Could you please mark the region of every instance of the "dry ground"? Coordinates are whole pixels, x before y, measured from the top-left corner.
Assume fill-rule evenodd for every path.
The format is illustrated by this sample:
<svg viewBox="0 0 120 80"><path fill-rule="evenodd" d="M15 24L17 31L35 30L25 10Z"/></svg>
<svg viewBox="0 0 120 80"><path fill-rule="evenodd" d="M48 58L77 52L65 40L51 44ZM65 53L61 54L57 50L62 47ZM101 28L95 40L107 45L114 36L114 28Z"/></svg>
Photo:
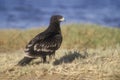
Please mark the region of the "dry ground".
<svg viewBox="0 0 120 80"><path fill-rule="evenodd" d="M56 60L52 59L49 63L44 64L40 61L41 59L39 58L33 61L28 65L24 67L16 66L19 60L23 59L24 54L23 50L26 44L37 34L43 31L44 31L45 28L34 29L22 30L13 29L7 30L0 30L0 80L120 80L120 29L118 28L113 28L103 27L98 25L80 24L72 24L68 25L63 25L62 30L63 38L63 42L61 47L56 53Z"/></svg>
<svg viewBox="0 0 120 80"><path fill-rule="evenodd" d="M1 53L0 56L0 80L120 80L120 48L118 44L116 47L103 48L91 49L82 50L80 51L75 49L69 50L58 50L56 54L56 59L54 60L52 59L50 63L46 63L46 64L41 63L39 58L33 61L28 65L24 67L16 66L17 62L22 58L23 58L24 54L23 50L20 50L13 53Z"/></svg>

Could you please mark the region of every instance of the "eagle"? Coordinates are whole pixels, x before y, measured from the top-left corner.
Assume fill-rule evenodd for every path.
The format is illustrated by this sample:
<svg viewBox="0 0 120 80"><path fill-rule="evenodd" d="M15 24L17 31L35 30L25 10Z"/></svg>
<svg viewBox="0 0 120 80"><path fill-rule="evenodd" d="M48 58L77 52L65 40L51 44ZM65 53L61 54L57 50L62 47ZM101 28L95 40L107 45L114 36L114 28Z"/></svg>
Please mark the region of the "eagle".
<svg viewBox="0 0 120 80"><path fill-rule="evenodd" d="M55 56L56 49L57 51L60 47L62 42L62 37L60 25L61 22L64 21L64 17L60 15L53 15L52 17L51 15L50 22L50 23L47 29L44 31L35 36L32 40L31 39L27 45L26 44L25 51L26 54L23 59L18 62L18 65L23 66L29 64L32 60L38 58L36 57L40 57L42 58L42 62L44 63L46 62L46 58L47 56L52 57L50 56Z"/></svg>

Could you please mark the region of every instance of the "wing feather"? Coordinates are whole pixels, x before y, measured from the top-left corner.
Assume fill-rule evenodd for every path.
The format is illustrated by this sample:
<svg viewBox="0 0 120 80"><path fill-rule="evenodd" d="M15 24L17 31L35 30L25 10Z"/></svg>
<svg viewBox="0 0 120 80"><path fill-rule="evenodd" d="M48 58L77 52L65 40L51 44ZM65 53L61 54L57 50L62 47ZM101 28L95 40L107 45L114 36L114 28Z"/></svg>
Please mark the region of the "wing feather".
<svg viewBox="0 0 120 80"><path fill-rule="evenodd" d="M62 40L62 36L59 34L55 35L51 34L46 35L48 36L44 35L41 35L41 34L37 36L30 41L26 47L25 53L26 52L30 52L32 50L39 53L42 52L53 52L59 48L61 44Z"/></svg>

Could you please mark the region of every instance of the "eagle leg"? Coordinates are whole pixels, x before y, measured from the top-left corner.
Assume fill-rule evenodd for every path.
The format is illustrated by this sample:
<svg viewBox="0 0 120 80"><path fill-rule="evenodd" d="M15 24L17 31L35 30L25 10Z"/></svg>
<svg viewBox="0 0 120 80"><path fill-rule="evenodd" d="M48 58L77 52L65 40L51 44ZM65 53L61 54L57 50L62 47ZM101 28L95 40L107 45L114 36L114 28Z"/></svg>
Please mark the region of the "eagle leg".
<svg viewBox="0 0 120 80"><path fill-rule="evenodd" d="M42 59L43 59L43 63L46 63L46 56L43 56Z"/></svg>

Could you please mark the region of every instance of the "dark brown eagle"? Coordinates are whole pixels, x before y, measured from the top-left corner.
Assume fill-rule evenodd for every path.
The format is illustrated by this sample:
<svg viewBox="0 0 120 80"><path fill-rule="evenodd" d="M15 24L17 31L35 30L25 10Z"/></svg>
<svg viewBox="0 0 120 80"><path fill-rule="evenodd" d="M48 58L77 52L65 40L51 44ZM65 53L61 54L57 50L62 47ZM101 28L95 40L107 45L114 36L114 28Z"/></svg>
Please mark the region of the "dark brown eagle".
<svg viewBox="0 0 120 80"><path fill-rule="evenodd" d="M24 58L18 62L18 65L24 66L24 65L28 64L34 59L37 57L41 57L44 64L45 61L46 63L46 56L49 55L47 56L55 55L55 51L60 48L60 46L62 42L62 36L60 26L60 22L64 21L64 17L60 15L53 15L50 20L50 22L49 26L44 32L40 33L33 38L26 46L25 51L26 54Z"/></svg>

